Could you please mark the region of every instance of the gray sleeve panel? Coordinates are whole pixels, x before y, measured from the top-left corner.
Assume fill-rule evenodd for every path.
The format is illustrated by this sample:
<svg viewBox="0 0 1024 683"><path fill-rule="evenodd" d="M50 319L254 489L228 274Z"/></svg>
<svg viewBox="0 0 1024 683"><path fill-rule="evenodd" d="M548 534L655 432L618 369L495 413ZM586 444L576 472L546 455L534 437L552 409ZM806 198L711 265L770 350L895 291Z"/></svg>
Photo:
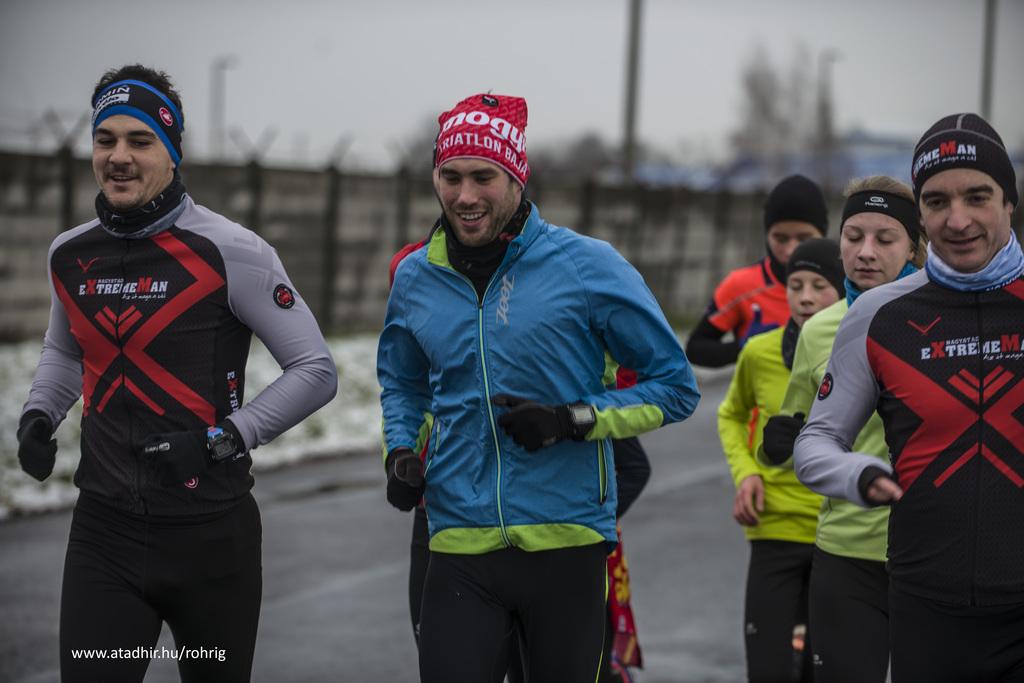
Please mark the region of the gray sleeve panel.
<svg viewBox="0 0 1024 683"><path fill-rule="evenodd" d="M886 300L880 297L866 297L867 292L851 307L838 328L826 372L826 381L831 381L831 388L823 399L821 390L815 400L806 424L795 442L794 451L794 469L799 480L810 489L825 496L843 498L863 507L875 507L863 499L858 489L858 478L865 467L889 467L875 456L850 451L859 433L875 411L879 396L879 389L867 356L867 340L868 330L878 306Z"/></svg>
<svg viewBox="0 0 1024 683"><path fill-rule="evenodd" d="M47 271L51 302L48 328L44 340L39 362L34 376L28 399L23 408L22 414L33 409L41 411L51 419L55 429L65 418L68 411L81 396L83 388L82 365L82 351L71 331L70 321L54 287L50 261L55 249L70 239L95 226L98 220L60 234L50 246L47 259Z"/></svg>
<svg viewBox="0 0 1024 683"><path fill-rule="evenodd" d="M275 250L256 234L202 207L193 206L178 220L178 226L202 235L218 245L225 263L229 303L232 311L265 345L282 369L283 374L229 417L250 449L269 442L329 402L336 395L338 386L336 365L313 314L292 285ZM274 293L279 284L287 287L293 297L292 306L284 307L276 303Z"/></svg>

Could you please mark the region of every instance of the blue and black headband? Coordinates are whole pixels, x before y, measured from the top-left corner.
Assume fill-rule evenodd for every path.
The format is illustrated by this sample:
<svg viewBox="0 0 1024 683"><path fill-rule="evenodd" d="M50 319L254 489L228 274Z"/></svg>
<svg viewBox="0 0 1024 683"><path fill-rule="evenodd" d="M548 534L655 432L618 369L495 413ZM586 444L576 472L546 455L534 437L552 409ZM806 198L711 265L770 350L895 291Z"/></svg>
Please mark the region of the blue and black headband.
<svg viewBox="0 0 1024 683"><path fill-rule="evenodd" d="M163 142L175 164L180 164L182 155L181 144L182 123L180 114L177 108L167 97L151 86L143 82L134 80L123 80L110 85L98 95L93 105L92 129L93 133L101 122L110 116L122 114L133 117L149 126Z"/></svg>

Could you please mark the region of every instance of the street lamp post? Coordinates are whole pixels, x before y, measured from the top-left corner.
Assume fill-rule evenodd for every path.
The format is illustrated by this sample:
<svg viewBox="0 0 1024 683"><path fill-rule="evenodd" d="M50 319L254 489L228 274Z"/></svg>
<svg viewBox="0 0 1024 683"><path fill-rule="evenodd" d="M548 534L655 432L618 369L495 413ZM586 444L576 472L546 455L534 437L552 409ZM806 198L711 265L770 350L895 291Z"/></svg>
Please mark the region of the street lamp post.
<svg viewBox="0 0 1024 683"><path fill-rule="evenodd" d="M832 178L833 129L832 110L831 75L831 67L839 58L839 53L832 49L825 49L819 56L817 124L818 128L819 181L826 190L830 189Z"/></svg>
<svg viewBox="0 0 1024 683"><path fill-rule="evenodd" d="M629 29L628 42L624 128L623 151L623 166L624 178L627 184L632 184L634 178L633 169L635 162L636 144L635 125L636 113L638 69L640 44L640 27L642 4L642 0L629 0Z"/></svg>
<svg viewBox="0 0 1024 683"><path fill-rule="evenodd" d="M992 114L992 86L996 16L996 0L986 0L986 4L983 43L982 85L981 92L981 117L989 121Z"/></svg>
<svg viewBox="0 0 1024 683"><path fill-rule="evenodd" d="M238 64L238 58L234 55L220 55L211 62L211 76L210 109L211 120L210 125L210 156L213 161L222 161L224 152L224 142L226 126L225 119L226 85L225 73L227 69Z"/></svg>

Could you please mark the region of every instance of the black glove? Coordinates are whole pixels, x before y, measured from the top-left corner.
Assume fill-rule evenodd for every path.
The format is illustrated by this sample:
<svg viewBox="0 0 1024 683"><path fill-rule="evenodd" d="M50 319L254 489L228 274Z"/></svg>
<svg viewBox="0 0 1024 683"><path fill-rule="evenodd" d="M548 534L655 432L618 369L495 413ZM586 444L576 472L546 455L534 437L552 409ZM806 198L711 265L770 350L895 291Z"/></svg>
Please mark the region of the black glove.
<svg viewBox="0 0 1024 683"><path fill-rule="evenodd" d="M579 430L570 418L570 405L553 406L536 403L525 398L506 394L499 394L490 399L493 405L511 408L499 417L498 423L516 444L523 446L527 451L534 452L568 438L581 440L593 425L589 425L585 431Z"/></svg>
<svg viewBox="0 0 1024 683"><path fill-rule="evenodd" d="M423 496L425 488L425 483L423 475L423 462L421 457L408 448L397 448L389 454L385 465L387 474L387 500L395 507L403 511L410 511L419 504Z"/></svg>
<svg viewBox="0 0 1024 683"><path fill-rule="evenodd" d="M19 441L18 456L22 469L31 476L39 481L44 481L52 472L55 462L55 456L57 449L57 441L51 438L53 433L53 425L51 420L40 412L32 409L22 416L17 435Z"/></svg>
<svg viewBox="0 0 1024 683"><path fill-rule="evenodd" d="M801 411L792 416L780 415L771 416L766 423L763 430L763 440L762 445L764 453L772 463L779 464L785 461L792 455L795 441L805 423L805 415Z"/></svg>
<svg viewBox="0 0 1024 683"><path fill-rule="evenodd" d="M206 470L213 462L208 446L207 429L183 431L151 435L136 446L136 451L163 486L172 486L184 483L196 477Z"/></svg>

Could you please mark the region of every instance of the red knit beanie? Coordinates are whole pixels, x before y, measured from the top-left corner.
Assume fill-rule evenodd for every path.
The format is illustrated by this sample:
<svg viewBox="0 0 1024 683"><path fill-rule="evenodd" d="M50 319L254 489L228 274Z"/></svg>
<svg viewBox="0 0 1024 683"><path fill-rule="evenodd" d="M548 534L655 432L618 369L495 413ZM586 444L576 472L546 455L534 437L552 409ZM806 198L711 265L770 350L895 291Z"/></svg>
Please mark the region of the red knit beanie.
<svg viewBox="0 0 1024 683"><path fill-rule="evenodd" d="M448 160L460 158L476 158L495 163L508 171L524 189L530 174L525 148L525 130L527 123L527 104L523 98L488 94L478 94L465 99L459 103L451 110L440 115L438 119L440 130L436 144L435 167L439 168Z"/></svg>

